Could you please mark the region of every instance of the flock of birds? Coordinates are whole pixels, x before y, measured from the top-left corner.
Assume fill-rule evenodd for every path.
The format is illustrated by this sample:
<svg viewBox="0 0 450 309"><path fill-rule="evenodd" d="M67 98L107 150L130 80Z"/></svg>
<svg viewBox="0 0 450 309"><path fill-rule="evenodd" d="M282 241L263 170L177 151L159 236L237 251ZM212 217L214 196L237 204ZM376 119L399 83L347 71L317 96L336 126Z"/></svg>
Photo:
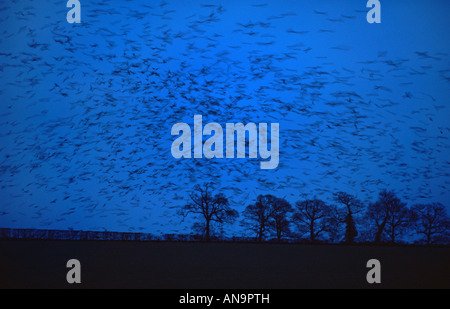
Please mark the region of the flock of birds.
<svg viewBox="0 0 450 309"><path fill-rule="evenodd" d="M2 85L0 92L0 227L109 230L162 233L187 232L191 225L175 214L188 200L188 193L198 184L211 181L230 199L231 206L241 211L260 194L273 194L294 203L305 197L315 197L330 201L332 192L345 191L372 202L382 188L394 189L407 203L448 201L450 180L449 106L447 100L450 78L449 55L447 51L417 50L402 53L382 42L369 53L351 36L351 30L366 24L364 7L344 12L302 6L301 1L293 7L261 2L162 1L82 1L82 20L80 24L69 24L64 20L67 9L61 2L15 1L0 4L0 77ZM203 115L203 122L280 123L280 164L276 170L260 170L259 159L174 159L171 155L171 127L178 122L192 123L195 114ZM342 44L347 37L355 43Z"/></svg>

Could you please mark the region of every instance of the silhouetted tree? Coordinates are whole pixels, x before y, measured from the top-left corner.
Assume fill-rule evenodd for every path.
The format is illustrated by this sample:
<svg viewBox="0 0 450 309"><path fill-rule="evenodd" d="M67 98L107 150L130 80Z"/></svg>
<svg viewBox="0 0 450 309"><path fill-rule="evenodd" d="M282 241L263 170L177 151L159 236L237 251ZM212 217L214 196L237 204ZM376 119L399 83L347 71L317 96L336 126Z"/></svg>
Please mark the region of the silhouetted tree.
<svg viewBox="0 0 450 309"><path fill-rule="evenodd" d="M339 207L335 205L330 205L329 207L330 211L329 216L327 216L326 220L326 224L327 226L326 231L329 237L329 242L334 242L338 241L343 238L342 237L342 227L345 223L345 212Z"/></svg>
<svg viewBox="0 0 450 309"><path fill-rule="evenodd" d="M264 237L266 232L270 227L270 221L272 217L274 209L273 205L276 203L277 199L274 195L259 195L255 204L248 205L243 213L245 220L244 224L246 224L252 230L257 233L258 241L262 241Z"/></svg>
<svg viewBox="0 0 450 309"><path fill-rule="evenodd" d="M412 210L416 215L415 227L416 233L423 235L425 239L425 243L428 245L439 242L439 240L446 237L448 233L450 226L450 221L448 216L446 212L445 206L440 203L433 203L431 204L418 204L413 206Z"/></svg>
<svg viewBox="0 0 450 309"><path fill-rule="evenodd" d="M390 242L395 243L397 237L402 235L407 229L411 227L414 220L414 213L405 205L407 204L402 202L398 199L395 199L391 205L389 212L389 216L386 222L385 231L389 238Z"/></svg>
<svg viewBox="0 0 450 309"><path fill-rule="evenodd" d="M303 233L308 233L310 241L314 242L322 232L326 231L329 227L330 221L331 209L324 201L317 199L298 201L296 204L296 212L294 213L292 218L298 227L299 231Z"/></svg>
<svg viewBox="0 0 450 309"><path fill-rule="evenodd" d="M353 195L341 191L334 194L334 200L340 204L344 208L342 212L344 217L343 222L345 225L345 243L353 243L355 238L358 234L353 216L353 215L358 213L362 211L362 202Z"/></svg>
<svg viewBox="0 0 450 309"><path fill-rule="evenodd" d="M347 214L345 218L346 229L345 234L345 242L348 243L353 243L354 241L354 239L358 234L355 223L351 214Z"/></svg>
<svg viewBox="0 0 450 309"><path fill-rule="evenodd" d="M290 222L288 219L288 214L293 211L292 206L285 199L281 198L275 198L272 204L272 211L271 215L269 219L269 226L275 231L276 235L278 241L281 241L282 235L290 235Z"/></svg>
<svg viewBox="0 0 450 309"><path fill-rule="evenodd" d="M379 193L378 200L374 203L369 204L366 214L366 218L368 219L368 223L374 225L376 230L375 235L374 242L377 243L381 242L382 237L384 233L390 238L391 242L395 242L396 237L403 232L404 228L410 224L411 214L404 203L397 197L393 191L388 191L385 189Z"/></svg>
<svg viewBox="0 0 450 309"><path fill-rule="evenodd" d="M211 222L226 223L231 223L239 216L238 212L229 207L228 199L221 193L213 195L213 188L211 183L207 183L202 186L200 185L195 185L193 192L189 194L191 202L185 205L179 212L184 217L192 213L200 217L201 222L194 225L196 229L203 228L205 240L209 242L211 234Z"/></svg>

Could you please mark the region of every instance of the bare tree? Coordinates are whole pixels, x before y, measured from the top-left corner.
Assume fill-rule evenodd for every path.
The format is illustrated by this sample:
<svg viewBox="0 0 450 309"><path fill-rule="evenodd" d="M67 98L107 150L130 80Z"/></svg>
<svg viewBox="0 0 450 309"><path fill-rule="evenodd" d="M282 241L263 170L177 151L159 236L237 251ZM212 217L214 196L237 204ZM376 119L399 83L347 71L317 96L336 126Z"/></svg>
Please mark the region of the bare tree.
<svg viewBox="0 0 450 309"><path fill-rule="evenodd" d="M411 226L414 219L414 215L412 211L405 205L407 204L402 202L398 199L394 199L389 210L389 216L386 222L385 231L389 238L392 243L395 243L396 239L400 236Z"/></svg>
<svg viewBox="0 0 450 309"><path fill-rule="evenodd" d="M334 200L340 204L343 208L343 218L342 222L345 223L346 228L345 233L345 242L349 243L353 243L355 238L358 234L355 223L354 218L354 214L359 214L362 210L362 202L353 195L341 191L334 194Z"/></svg>
<svg viewBox="0 0 450 309"><path fill-rule="evenodd" d="M228 199L221 193L213 195L213 187L211 183L207 183L202 186L200 185L195 185L193 192L189 194L190 199L191 201L182 208L179 212L181 215L185 217L190 214L195 214L200 218L200 222L194 225L198 230L199 226L203 229L205 240L209 242L211 235L212 222L223 223L232 223L238 216L238 212L229 207Z"/></svg>
<svg viewBox="0 0 450 309"><path fill-rule="evenodd" d="M334 205L330 205L329 207L330 209L330 213L327 219L326 218L327 224L327 231L329 238L329 242L334 242L338 241L343 238L342 237L342 230L343 230L342 226L344 225L344 229L345 231L346 220L347 216L345 210L338 206Z"/></svg>
<svg viewBox="0 0 450 309"><path fill-rule="evenodd" d="M283 235L290 235L290 222L288 219L288 214L293 211L292 207L285 199L281 198L276 198L272 206L272 214L269 223L270 227L275 231L277 239L280 242Z"/></svg>
<svg viewBox="0 0 450 309"><path fill-rule="evenodd" d="M259 195L255 204L248 205L243 213L245 219L243 223L246 225L257 234L258 241L262 241L267 233L273 231L280 242L282 236L290 233L290 228L289 230L290 223L287 217L288 213L292 211L292 207L285 199L276 197L272 195Z"/></svg>
<svg viewBox="0 0 450 309"><path fill-rule="evenodd" d="M378 199L375 203L368 204L366 215L369 224L373 224L375 227L375 235L374 242L377 243L381 242L382 237L385 233L390 238L391 242L395 242L396 237L402 233L404 229L409 225L411 218L411 213L403 202L397 197L393 191L389 191L385 190L380 191Z"/></svg>
<svg viewBox="0 0 450 309"><path fill-rule="evenodd" d="M311 242L316 241L320 234L328 229L330 221L329 220L331 213L331 209L324 201L317 199L312 200L308 200L300 201L296 203L296 211L292 218L297 225L300 232L309 234L309 238Z"/></svg>
<svg viewBox="0 0 450 309"><path fill-rule="evenodd" d="M277 198L271 195L259 195L255 204L248 205L243 213L245 219L244 224L248 226L252 230L257 233L258 241L262 241L264 237L266 232L270 227L270 221L272 217L273 211L273 205Z"/></svg>
<svg viewBox="0 0 450 309"><path fill-rule="evenodd" d="M450 221L446 211L445 206L440 203L434 203L430 204L417 204L412 207L412 211L416 214L415 229L418 234L422 234L425 238L425 243L428 245L439 242L440 239L445 238L448 234L450 226Z"/></svg>

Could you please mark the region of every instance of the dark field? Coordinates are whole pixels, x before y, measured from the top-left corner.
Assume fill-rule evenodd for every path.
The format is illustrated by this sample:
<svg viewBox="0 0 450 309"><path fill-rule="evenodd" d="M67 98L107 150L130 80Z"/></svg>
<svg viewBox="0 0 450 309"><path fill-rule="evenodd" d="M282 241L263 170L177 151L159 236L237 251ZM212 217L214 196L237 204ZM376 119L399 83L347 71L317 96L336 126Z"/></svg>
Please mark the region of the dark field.
<svg viewBox="0 0 450 309"><path fill-rule="evenodd" d="M79 241L0 241L0 288L158 288L203 289L262 289L345 288L450 288L450 247L386 247L318 245L229 243L194 243ZM66 262L73 257L81 262L81 284L70 285L66 281ZM381 284L368 284L366 280L366 262L373 257L381 262Z"/></svg>

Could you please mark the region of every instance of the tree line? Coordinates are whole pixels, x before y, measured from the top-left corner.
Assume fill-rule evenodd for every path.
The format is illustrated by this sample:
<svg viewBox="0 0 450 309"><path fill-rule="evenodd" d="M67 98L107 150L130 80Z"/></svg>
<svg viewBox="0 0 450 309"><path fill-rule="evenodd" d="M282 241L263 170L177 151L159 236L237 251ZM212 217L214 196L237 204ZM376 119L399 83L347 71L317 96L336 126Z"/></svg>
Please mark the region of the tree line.
<svg viewBox="0 0 450 309"><path fill-rule="evenodd" d="M375 201L365 204L354 195L343 192L337 192L333 194L333 203L329 204L318 198L298 200L293 206L285 199L270 194L258 196L254 202L246 207L241 214L230 206L229 199L223 194L217 191L211 183L196 185L189 195L189 202L180 208L178 214L182 216L195 215L196 220L193 226L194 231L201 234L206 242L216 237L226 224L237 222L248 231L260 242L268 240L306 240L310 242L354 243L359 242L388 243L411 242L425 244L450 244L449 232L450 222L445 206L440 203L416 204L410 207L397 196L394 191L382 190Z"/></svg>

